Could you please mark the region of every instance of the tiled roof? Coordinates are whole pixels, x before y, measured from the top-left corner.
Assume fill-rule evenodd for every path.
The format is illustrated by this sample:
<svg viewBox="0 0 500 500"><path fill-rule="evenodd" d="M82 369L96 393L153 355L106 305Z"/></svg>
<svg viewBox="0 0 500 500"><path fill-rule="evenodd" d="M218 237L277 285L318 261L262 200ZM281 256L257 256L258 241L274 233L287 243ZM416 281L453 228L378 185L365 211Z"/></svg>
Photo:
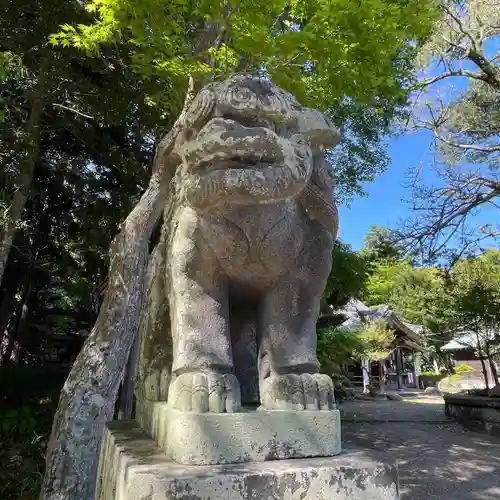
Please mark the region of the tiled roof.
<svg viewBox="0 0 500 500"><path fill-rule="evenodd" d="M418 345L422 347L425 341L423 334L425 328L421 325L417 325L406 322L397 316L389 305L385 304L371 308L367 306L359 300L351 300L346 305L339 309L335 310L332 309L332 314L337 315L341 315L346 318L339 328L348 331L354 331L360 328L364 320L372 321L378 318L382 318L386 319L389 327L401 331L411 342L413 346Z"/></svg>

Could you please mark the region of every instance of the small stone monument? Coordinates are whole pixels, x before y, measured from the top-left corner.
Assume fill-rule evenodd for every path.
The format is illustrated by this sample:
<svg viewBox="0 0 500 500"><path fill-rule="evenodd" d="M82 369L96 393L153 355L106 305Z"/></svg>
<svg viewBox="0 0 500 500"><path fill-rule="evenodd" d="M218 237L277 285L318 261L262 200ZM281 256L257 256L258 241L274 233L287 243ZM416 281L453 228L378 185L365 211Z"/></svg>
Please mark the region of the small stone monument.
<svg viewBox="0 0 500 500"><path fill-rule="evenodd" d="M241 75L205 87L192 102L171 152L175 167L161 239L153 255L141 342L135 422L110 422L106 429L101 452L96 500L258 500L399 499L396 467L373 464L358 452L341 453L339 412L336 407L331 377L320 373L316 352L316 324L322 294L331 268L332 250L338 227L338 213L332 201L333 176L323 152L340 142L339 132L321 113L304 107L266 79Z"/></svg>

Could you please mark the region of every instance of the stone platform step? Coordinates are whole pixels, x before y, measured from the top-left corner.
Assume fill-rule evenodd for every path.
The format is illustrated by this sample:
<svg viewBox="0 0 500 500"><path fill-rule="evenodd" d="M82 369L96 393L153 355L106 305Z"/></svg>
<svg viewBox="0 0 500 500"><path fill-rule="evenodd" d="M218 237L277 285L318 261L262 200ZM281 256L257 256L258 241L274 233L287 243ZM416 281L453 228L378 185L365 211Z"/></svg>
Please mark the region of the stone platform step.
<svg viewBox="0 0 500 500"><path fill-rule="evenodd" d="M396 465L377 461L360 451L344 452L337 457L323 458L279 460L265 462L202 466L182 465L170 461L158 446L133 422L118 421L107 424L102 445L97 486L96 500L295 500L399 500L398 474Z"/></svg>

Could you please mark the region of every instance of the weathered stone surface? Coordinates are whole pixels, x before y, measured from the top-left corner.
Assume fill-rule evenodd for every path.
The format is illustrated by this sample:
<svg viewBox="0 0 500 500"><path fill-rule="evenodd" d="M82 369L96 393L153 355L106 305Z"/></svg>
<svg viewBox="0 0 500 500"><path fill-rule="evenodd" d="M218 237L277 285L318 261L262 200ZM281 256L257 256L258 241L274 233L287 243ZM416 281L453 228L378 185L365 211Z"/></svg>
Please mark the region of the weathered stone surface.
<svg viewBox="0 0 500 500"><path fill-rule="evenodd" d="M404 401L404 397L399 394L395 393L388 393L384 395L388 400L397 401Z"/></svg>
<svg viewBox="0 0 500 500"><path fill-rule="evenodd" d="M164 403L153 404L151 427L146 429L165 452L167 456L176 462L195 465L224 464L295 458L335 456L341 452L340 431L340 415L338 410L322 411L277 411L257 410L227 414L184 412L174 410Z"/></svg>
<svg viewBox="0 0 500 500"><path fill-rule="evenodd" d="M490 397L496 397L500 398L500 384L493 387L489 390L488 395Z"/></svg>
<svg viewBox="0 0 500 500"><path fill-rule="evenodd" d="M241 368L235 368L235 346L245 333L252 331L258 339L258 366L261 403L268 409L328 408L332 403L328 383L316 377L319 365L316 355L316 325L321 297L330 271L333 243L337 233L338 216L333 200L333 176L322 150L338 143L339 133L320 112L301 106L295 99L266 80L238 75L224 81L208 85L196 97L186 115L186 129L176 140L174 152L180 159L172 185L175 208L166 219L167 294L169 299L173 360L169 394L174 406L185 411L214 411L203 396L206 379L218 381L232 373L243 376ZM220 405L220 411L239 412L238 385L217 384L219 401L235 400L235 405Z"/></svg>
<svg viewBox="0 0 500 500"><path fill-rule="evenodd" d="M101 458L97 500L304 500L395 500L399 498L397 469L395 465L379 463L366 457L363 452L353 451L333 458L299 459L246 464L208 466L204 467L178 465L168 460L155 445L135 424L127 422L112 422L106 430Z"/></svg>
<svg viewBox="0 0 500 500"><path fill-rule="evenodd" d="M425 394L429 395L440 396L441 394L441 392L438 387L434 387L430 386L432 387L426 387L426 389L424 391Z"/></svg>
<svg viewBox="0 0 500 500"><path fill-rule="evenodd" d="M316 373L312 374L307 373L299 375L297 374L275 375L263 380L261 389L263 394L261 399L264 407L268 409L287 410L329 410L335 408L334 399L334 387L331 377L323 374Z"/></svg>
<svg viewBox="0 0 500 500"><path fill-rule="evenodd" d="M170 386L168 401L171 408L178 410L188 412L195 412L232 413L240 411L241 407L240 392L239 382L233 374L221 374L213 372L203 373L193 373L187 372L179 375L174 379Z"/></svg>
<svg viewBox="0 0 500 500"><path fill-rule="evenodd" d="M457 421L469 429L483 431L491 435L500 436L500 399L494 398L476 396L454 395L448 394L444 396L445 402L445 415Z"/></svg>
<svg viewBox="0 0 500 500"><path fill-rule="evenodd" d="M170 331L170 324L167 292L167 282L166 241L168 226L163 225L159 243L155 247L149 262L146 283L146 295L140 321L139 338L139 357L135 380L136 411L142 412L146 401L167 401L172 359L172 341ZM167 210L164 217L168 216Z"/></svg>

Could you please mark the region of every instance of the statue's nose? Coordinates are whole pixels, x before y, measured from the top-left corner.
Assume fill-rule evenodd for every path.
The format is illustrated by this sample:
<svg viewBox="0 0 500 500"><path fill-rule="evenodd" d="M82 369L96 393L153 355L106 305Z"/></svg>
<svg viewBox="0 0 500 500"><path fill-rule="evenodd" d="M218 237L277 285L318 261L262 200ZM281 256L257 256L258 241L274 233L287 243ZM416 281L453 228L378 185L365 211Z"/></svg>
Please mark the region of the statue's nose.
<svg viewBox="0 0 500 500"><path fill-rule="evenodd" d="M341 136L339 131L321 112L307 108L301 110L298 120L300 132L311 145L317 147L330 148L335 146L340 142Z"/></svg>

